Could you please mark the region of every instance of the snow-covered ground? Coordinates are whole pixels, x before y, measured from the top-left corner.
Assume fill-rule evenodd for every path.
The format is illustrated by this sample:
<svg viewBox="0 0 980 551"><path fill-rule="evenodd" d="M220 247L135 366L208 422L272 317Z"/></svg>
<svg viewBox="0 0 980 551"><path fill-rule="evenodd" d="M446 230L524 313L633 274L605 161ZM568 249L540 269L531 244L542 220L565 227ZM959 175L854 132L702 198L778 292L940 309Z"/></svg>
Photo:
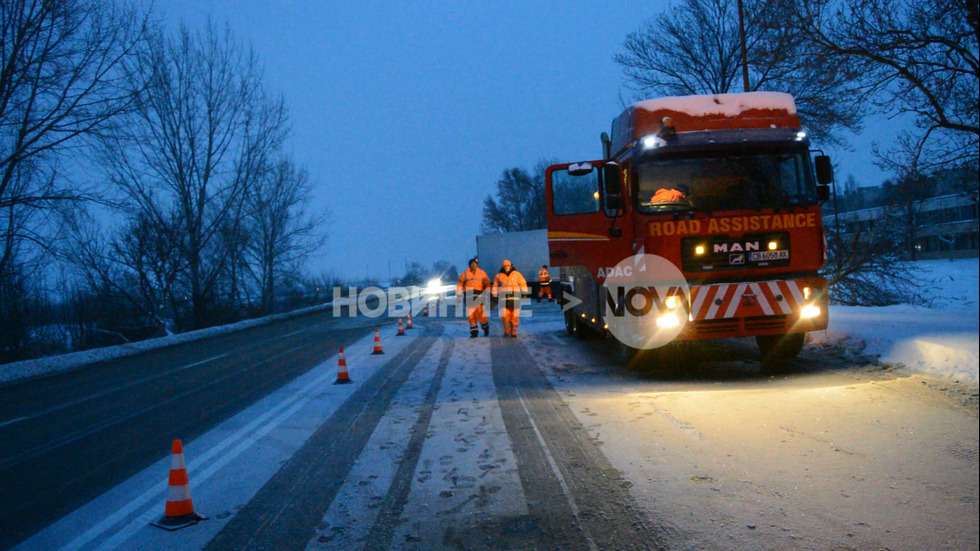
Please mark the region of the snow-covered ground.
<svg viewBox="0 0 980 551"><path fill-rule="evenodd" d="M833 343L841 345L856 355L877 357L880 361L896 365L900 369L961 383L978 385L980 366L980 331L978 327L980 284L978 277L980 262L976 259L924 261L915 264L922 269L924 283L935 290L933 307L898 305L883 307L864 307L830 306L830 327L825 331L811 334L812 342L819 344Z"/></svg>
<svg viewBox="0 0 980 551"><path fill-rule="evenodd" d="M594 367L588 348L566 346L559 309L543 303L535 316L521 322L526 346L612 465L632 483L641 506L667 519L698 548L776 548L827 549L841 540L872 541L905 522L913 532L946 534L966 514L946 507L951 500L964 510L975 507L974 497L927 500L929 522L949 521L928 530L901 515L921 514L919 501L897 504L923 489L909 470L936 460L924 451L952 448L943 467L929 472L925 485L939 495L975 477L975 463L966 462L967 476L955 469L959 457L975 453L975 426L950 438L948 410L927 405L912 412L893 395L878 394L878 385L855 385L852 377L830 374L839 384L812 386L806 378L747 380L722 390L712 380L695 391L674 383L665 393L659 385ZM426 435L403 512L406 522L396 525L392 542L406 542L402 548L433 548L431 539L443 533L440 523L462 518L515 518L527 515L514 456L501 415L487 339L469 340L465 321L446 322L444 332L397 393L327 511L307 549L344 549L366 537L395 478L397 458L405 456L415 420L444 358L446 363ZM353 384L334 386L337 358L331 358L185 446L196 508L212 519L178 535L152 528L167 494L166 474L170 458L164 458L26 541L17 549L202 549L337 409L362 385L415 339L387 339L385 356L373 356L371 334L346 348ZM832 328L814 336L811 346L844 346L858 356L880 355L881 360L963 384L977 384L977 329L978 261L928 263L929 276L942 284L941 305L931 308L831 308ZM878 470L901 478L879 486ZM853 471L870 460L874 466L857 478ZM832 514L843 503L847 506L841 520ZM897 420L884 414L899 411Z"/></svg>
<svg viewBox="0 0 980 551"><path fill-rule="evenodd" d="M811 334L811 342L818 344L834 344L842 346L856 355L877 357L882 362L896 364L899 368L961 383L977 385L980 378L980 308L980 261L975 259L918 262L924 282L935 290L934 306L928 307L901 305L882 307L858 307L832 306L830 310L830 328L826 331ZM302 313L298 312L278 316L126 345L4 365L0 365L0 384L28 377L78 368L90 363L233 331Z"/></svg>

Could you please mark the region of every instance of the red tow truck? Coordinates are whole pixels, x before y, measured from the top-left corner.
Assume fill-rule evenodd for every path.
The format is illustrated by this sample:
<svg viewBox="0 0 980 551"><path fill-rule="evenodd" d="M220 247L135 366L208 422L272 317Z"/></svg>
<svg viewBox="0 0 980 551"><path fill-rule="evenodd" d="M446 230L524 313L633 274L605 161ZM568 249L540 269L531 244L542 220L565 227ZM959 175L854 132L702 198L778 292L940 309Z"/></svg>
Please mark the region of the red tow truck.
<svg viewBox="0 0 980 551"><path fill-rule="evenodd" d="M784 370L803 347L806 332L827 328L827 281L817 273L826 264L826 242L819 205L828 198L832 172L829 157L811 152L808 136L802 128L792 95L772 92L658 98L633 104L612 121L611 137L603 133L603 159L550 166L545 174L550 265L559 267L562 290L575 306L565 308L566 329L578 337L609 332L614 317L623 315L624 298L638 298L631 290L614 292L607 282L631 258L647 255L663 259L679 272L687 289L667 297L644 291L656 306L639 309L654 325L675 327L671 342L738 337L756 337L765 370ZM650 335L634 335L632 340L620 338L620 348L632 362L638 350L653 348Z"/></svg>

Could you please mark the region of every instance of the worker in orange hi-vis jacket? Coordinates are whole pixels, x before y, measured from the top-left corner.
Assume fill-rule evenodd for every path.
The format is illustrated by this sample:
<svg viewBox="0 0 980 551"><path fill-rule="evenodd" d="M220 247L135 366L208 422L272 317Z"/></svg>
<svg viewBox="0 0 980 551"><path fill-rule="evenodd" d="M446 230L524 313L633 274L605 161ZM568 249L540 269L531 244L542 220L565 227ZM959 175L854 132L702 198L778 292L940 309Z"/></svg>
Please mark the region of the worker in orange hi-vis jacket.
<svg viewBox="0 0 980 551"><path fill-rule="evenodd" d="M551 288L551 278L546 265L543 265L538 274L539 282L539 292L537 301L540 302L542 298L546 298L550 303L552 299Z"/></svg>
<svg viewBox="0 0 980 551"><path fill-rule="evenodd" d="M467 269L460 275L457 285L457 300L465 303L467 315L470 326L470 338L476 338L478 334L477 323L481 325L485 336L489 336L489 325L487 316L485 312L481 294L491 286L491 282L486 272L479 268L477 258L471 258Z"/></svg>
<svg viewBox="0 0 980 551"><path fill-rule="evenodd" d="M684 184L679 184L670 188L664 188L658 189L650 201L650 203L671 202L677 202L684 201L687 197L689 190L688 186Z"/></svg>
<svg viewBox="0 0 980 551"><path fill-rule="evenodd" d="M495 277L492 289L492 296L502 301L501 309L504 337L517 338L517 329L519 321L520 301L522 294L527 292L527 286L526 281L522 274L515 269L509 260L504 260L500 271Z"/></svg>

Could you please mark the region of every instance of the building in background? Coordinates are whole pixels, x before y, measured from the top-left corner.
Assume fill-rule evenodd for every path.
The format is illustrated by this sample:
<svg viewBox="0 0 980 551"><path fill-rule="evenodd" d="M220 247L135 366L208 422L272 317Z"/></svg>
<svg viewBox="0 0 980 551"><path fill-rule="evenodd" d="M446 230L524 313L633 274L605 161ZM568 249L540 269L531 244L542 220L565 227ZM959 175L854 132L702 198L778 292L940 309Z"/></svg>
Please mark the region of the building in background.
<svg viewBox="0 0 980 551"><path fill-rule="evenodd" d="M978 220L977 175L975 171L953 171L944 175L919 179L904 186L887 182L879 187L849 188L837 197L837 213L834 212L834 200L825 204L824 222L829 231L839 231L845 240L858 235L864 238L880 238L883 228L901 242L910 260L980 257L980 224Z"/></svg>

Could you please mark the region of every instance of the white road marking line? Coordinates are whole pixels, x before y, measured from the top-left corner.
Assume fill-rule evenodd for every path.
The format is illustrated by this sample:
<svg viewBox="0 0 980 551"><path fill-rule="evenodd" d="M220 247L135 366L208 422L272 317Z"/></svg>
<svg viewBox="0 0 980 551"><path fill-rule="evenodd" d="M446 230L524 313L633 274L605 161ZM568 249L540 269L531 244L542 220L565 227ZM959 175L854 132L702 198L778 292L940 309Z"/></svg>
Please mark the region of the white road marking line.
<svg viewBox="0 0 980 551"><path fill-rule="evenodd" d="M199 366L212 361L223 358L228 356L228 354L222 354L198 362L156 375L135 381L69 402L63 403L53 407L33 413L33 414L9 421L0 424L0 427L10 424L39 417L51 413L101 397L141 384L155 380L177 372Z"/></svg>
<svg viewBox="0 0 980 551"><path fill-rule="evenodd" d="M27 417L21 417L0 423L0 427L6 426L7 425L11 425L29 418Z"/></svg>
<svg viewBox="0 0 980 551"><path fill-rule="evenodd" d="M188 471L192 473L241 439L242 442L206 470L193 475L195 484L205 481L219 469L239 455L259 438L266 435L283 422L308 401L314 388L318 388L336 374L328 372L309 383L290 399L283 401L188 464ZM158 502L169 486L165 481L154 486L60 549L64 551L80 549L137 510L146 507L149 501L155 498ZM125 539L117 539L125 533L127 538L143 527L159 513L151 509L135 519L117 533L110 541L121 543ZM267 425L260 427L264 422L284 409L288 410L269 421ZM106 541L100 549L110 542ZM248 435L254 430L254 436Z"/></svg>
<svg viewBox="0 0 980 551"><path fill-rule="evenodd" d="M113 388L69 402L63 403L53 407L26 416L0 423L0 427L13 424L45 415L104 396L138 385L156 380L178 372L196 367L228 356L230 354L226 353L215 356L155 375L127 383L118 387ZM280 340L301 333L308 331L308 329L302 329L261 341L251 346L253 348L266 342L273 340Z"/></svg>
<svg viewBox="0 0 980 551"><path fill-rule="evenodd" d="M574 516L578 522L592 551L599 551L595 543L585 524L581 522L579 510L565 481L556 463L525 402L525 399L519 388L515 388L516 393L538 440L544 451L550 466L557 478Z"/></svg>
<svg viewBox="0 0 980 551"><path fill-rule="evenodd" d="M194 475L194 482L199 484L207 481L216 473L263 437L267 435L308 403L311 397L307 396L294 404L287 410L252 435L247 436L230 451L204 470ZM144 528L152 521L161 515L160 511L151 508L119 530L110 538L97 547L97 551L115 549L140 530ZM189 466L190 470L199 465L193 463Z"/></svg>

